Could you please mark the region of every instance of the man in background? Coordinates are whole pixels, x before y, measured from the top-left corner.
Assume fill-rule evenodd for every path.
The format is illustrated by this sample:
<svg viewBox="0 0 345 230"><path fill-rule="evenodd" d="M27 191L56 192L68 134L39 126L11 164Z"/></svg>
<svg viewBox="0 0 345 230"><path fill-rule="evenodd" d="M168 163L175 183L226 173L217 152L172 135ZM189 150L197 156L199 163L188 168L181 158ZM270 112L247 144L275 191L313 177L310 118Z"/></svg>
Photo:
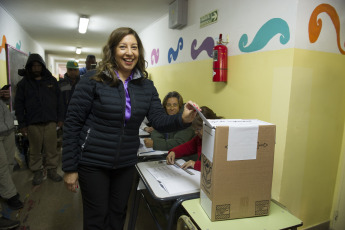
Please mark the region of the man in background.
<svg viewBox="0 0 345 230"><path fill-rule="evenodd" d="M92 54L88 55L85 62L86 66L87 67L80 68L79 71L80 76L84 75L87 71L89 71L94 68L95 68L97 64L95 55L90 55Z"/></svg>
<svg viewBox="0 0 345 230"><path fill-rule="evenodd" d="M65 74L63 79L58 82L59 87L62 95L62 98L64 106L64 118L65 118L67 110L68 105L74 91L76 85L79 81L80 80L79 67L77 62L73 60L69 61L68 61L66 65L67 71ZM58 141L57 147L57 151L61 151L62 143L62 128L59 128L57 134Z"/></svg>
<svg viewBox="0 0 345 230"><path fill-rule="evenodd" d="M67 110L68 105L75 88L76 84L80 81L79 67L77 62L73 60L70 61L68 61L66 65L67 71L65 74L63 79L58 82L59 87L61 92L64 106L64 117L65 117Z"/></svg>
<svg viewBox="0 0 345 230"><path fill-rule="evenodd" d="M10 93L9 89L5 90L0 90L0 195L5 201L9 207L13 210L17 210L23 208L23 203L19 199L19 195L12 179L12 173L14 164L15 144L14 123L14 119L5 102L10 98ZM6 218L1 215L2 207L0 203L0 229L10 229L19 226L20 222L12 220Z"/></svg>
<svg viewBox="0 0 345 230"><path fill-rule="evenodd" d="M44 174L44 169L47 169L47 177L56 182L62 181L62 177L57 173L57 169L60 159L56 149L57 143L57 127L61 128L63 124L64 113L64 109L61 95L57 80L46 67L45 63L39 54L30 54L25 67L26 72L23 77L18 83L15 99L15 114L17 118L20 131L23 136L27 136L29 141L29 168L34 174L33 185L38 185L43 182ZM45 165L43 165L43 159L41 151L45 153Z"/></svg>

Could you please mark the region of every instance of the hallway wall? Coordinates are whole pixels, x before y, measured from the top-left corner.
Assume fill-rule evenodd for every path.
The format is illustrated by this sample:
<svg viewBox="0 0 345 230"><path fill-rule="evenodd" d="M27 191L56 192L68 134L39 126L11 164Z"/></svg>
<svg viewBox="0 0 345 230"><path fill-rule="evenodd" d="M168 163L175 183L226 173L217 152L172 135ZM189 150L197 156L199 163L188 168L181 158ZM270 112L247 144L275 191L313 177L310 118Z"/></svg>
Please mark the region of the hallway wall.
<svg viewBox="0 0 345 230"><path fill-rule="evenodd" d="M13 18L0 4L0 86L7 84L6 58L5 45L6 43L28 54L31 53L39 53L44 59L45 52L43 48L34 40L29 36L26 32Z"/></svg>

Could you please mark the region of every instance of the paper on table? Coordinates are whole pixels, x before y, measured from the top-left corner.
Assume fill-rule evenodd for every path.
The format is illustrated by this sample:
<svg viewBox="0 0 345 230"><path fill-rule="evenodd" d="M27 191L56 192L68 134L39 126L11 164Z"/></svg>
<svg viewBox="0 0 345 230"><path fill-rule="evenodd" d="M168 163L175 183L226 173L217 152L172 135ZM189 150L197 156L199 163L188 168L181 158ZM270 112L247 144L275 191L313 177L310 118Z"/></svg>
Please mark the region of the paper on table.
<svg viewBox="0 0 345 230"><path fill-rule="evenodd" d="M200 190L200 172L192 169L188 169L194 173L194 175L189 174L182 169L174 165L163 165L161 166L147 169L152 175L160 184L162 188L170 194L185 193L196 190ZM177 162L182 165L185 161L180 158Z"/></svg>
<svg viewBox="0 0 345 230"><path fill-rule="evenodd" d="M161 155L165 154L169 151L157 151L152 149L154 148L147 148L144 143L144 138L140 138L140 143L139 148L137 154L138 152L138 156L144 156Z"/></svg>
<svg viewBox="0 0 345 230"><path fill-rule="evenodd" d="M154 151L153 148L148 148L146 147L144 142L144 138L140 138L140 141L139 150L141 153L146 152L152 152Z"/></svg>

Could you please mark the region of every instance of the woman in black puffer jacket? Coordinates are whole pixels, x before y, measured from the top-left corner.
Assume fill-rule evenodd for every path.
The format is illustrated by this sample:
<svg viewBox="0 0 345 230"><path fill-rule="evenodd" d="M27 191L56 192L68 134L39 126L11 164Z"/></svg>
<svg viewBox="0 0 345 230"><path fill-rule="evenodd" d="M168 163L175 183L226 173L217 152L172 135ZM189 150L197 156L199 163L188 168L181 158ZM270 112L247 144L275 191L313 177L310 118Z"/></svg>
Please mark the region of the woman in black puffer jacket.
<svg viewBox="0 0 345 230"><path fill-rule="evenodd" d="M84 229L123 229L127 204L133 179L139 144L139 127L145 115L157 131L168 132L189 126L196 114L189 102L185 105L184 113L171 116L167 115L162 106L156 89L151 81L147 79L147 73L145 69L144 50L140 39L136 32L130 28L118 28L112 32L103 50L103 57L97 71L90 72L83 77L78 84L70 101L64 126L62 166L65 173L64 180L67 188L76 193L76 187L80 184L83 200Z"/></svg>

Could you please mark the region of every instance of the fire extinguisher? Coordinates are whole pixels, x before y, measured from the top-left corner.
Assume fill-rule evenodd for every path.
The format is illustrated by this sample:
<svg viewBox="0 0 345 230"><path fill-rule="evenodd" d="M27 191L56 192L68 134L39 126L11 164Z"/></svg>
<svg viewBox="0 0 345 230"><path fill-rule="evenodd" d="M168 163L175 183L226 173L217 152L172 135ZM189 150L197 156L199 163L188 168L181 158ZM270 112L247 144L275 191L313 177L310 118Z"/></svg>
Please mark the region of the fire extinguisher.
<svg viewBox="0 0 345 230"><path fill-rule="evenodd" d="M213 49L213 82L227 82L227 68L228 60L227 62L228 51L227 47L224 44L228 42L223 42L222 38L222 34L219 35L219 40L216 45Z"/></svg>

